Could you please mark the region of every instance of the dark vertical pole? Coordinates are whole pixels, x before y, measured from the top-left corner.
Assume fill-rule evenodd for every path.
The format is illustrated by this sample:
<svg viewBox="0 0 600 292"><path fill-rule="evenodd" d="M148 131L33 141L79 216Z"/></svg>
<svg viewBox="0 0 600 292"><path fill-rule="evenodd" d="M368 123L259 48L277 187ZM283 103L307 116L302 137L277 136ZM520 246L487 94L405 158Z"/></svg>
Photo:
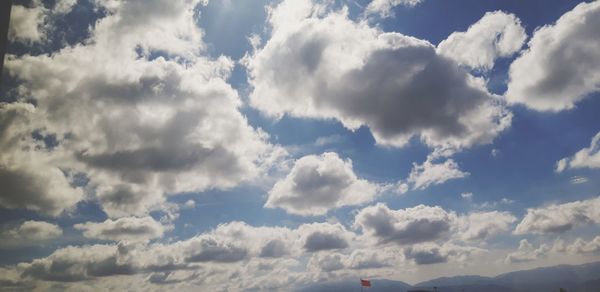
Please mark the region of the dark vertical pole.
<svg viewBox="0 0 600 292"><path fill-rule="evenodd" d="M3 71L4 59L5 53L7 45L7 39L10 19L10 15L12 4L12 0L0 0L0 79Z"/></svg>

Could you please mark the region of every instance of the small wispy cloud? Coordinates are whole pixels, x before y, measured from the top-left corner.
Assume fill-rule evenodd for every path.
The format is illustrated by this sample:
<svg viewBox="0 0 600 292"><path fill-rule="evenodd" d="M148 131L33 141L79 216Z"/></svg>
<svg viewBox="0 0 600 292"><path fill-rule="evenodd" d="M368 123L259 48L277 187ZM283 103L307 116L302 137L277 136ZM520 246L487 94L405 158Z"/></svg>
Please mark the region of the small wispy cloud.
<svg viewBox="0 0 600 292"><path fill-rule="evenodd" d="M587 177L583 176L574 176L570 178L571 185L572 184L582 184L587 182L590 180Z"/></svg>

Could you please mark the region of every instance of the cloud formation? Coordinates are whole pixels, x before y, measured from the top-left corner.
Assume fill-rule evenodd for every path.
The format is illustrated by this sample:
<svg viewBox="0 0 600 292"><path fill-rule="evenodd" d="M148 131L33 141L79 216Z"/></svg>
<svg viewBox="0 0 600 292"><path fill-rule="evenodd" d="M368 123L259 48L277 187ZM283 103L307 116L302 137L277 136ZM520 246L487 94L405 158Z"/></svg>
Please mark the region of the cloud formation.
<svg viewBox="0 0 600 292"><path fill-rule="evenodd" d="M472 247L457 246L449 243L441 245L433 243L423 243L421 244L403 248L403 251L405 258L412 261L418 265L427 265L431 264L444 263L452 259L463 261L470 257L473 254L483 252L483 250L478 248Z"/></svg>
<svg viewBox="0 0 600 292"><path fill-rule="evenodd" d="M156 221L151 217L124 217L115 220L107 219L106 221L97 223L91 222L82 223L74 225L75 229L81 230L86 238L116 241L127 241L132 242L141 241L145 241L156 238L162 237L166 228L161 223Z"/></svg>
<svg viewBox="0 0 600 292"><path fill-rule="evenodd" d="M382 203L365 208L358 213L355 218L354 226L363 230L364 233L372 237L380 243L412 244L437 240L445 236L453 227L457 218L455 212L447 212L439 207L432 207L423 205L419 205L415 207L397 210L392 210Z"/></svg>
<svg viewBox="0 0 600 292"><path fill-rule="evenodd" d="M98 1L93 4L107 15L96 22L87 41L79 45L65 47L49 55L7 56L6 68L9 74L23 82L21 95L35 99L35 114L30 114L33 121L21 130L20 135L28 136L38 127L57 138L56 147L39 155L45 157L60 154L61 169L71 169L89 178L88 188L94 190L95 198L110 217L142 216L164 204L164 194L199 191L212 188L227 189L257 177L285 151L268 143L268 134L251 127L238 109L241 103L238 93L226 82L234 63L225 57L214 59L203 57L202 31L196 24L194 17L199 1L170 2L157 0L149 2L131 1ZM61 190L68 187L64 178L44 179L25 173L31 186L60 183ZM4 206L39 208L31 199L21 203L1 202ZM81 197L65 191L56 191L72 205ZM14 172L0 174L0 179L14 180ZM56 170L43 172L45 176L60 174ZM52 196L36 194L37 200ZM59 166L52 160L46 168ZM56 214L61 208L55 207L51 211Z"/></svg>
<svg viewBox="0 0 600 292"><path fill-rule="evenodd" d="M537 249L526 239L520 241L517 251L508 254L504 260L508 263L518 263L534 261L541 258L545 257L551 249L548 245L544 244L540 245Z"/></svg>
<svg viewBox="0 0 600 292"><path fill-rule="evenodd" d="M460 217L460 221L461 239L468 241L480 241L487 240L501 233L509 231L517 220L515 216L508 212L492 211L490 212L474 212Z"/></svg>
<svg viewBox="0 0 600 292"><path fill-rule="evenodd" d="M509 102L523 104L532 109L543 111L559 111L573 108L576 103L600 88L600 74L597 69L600 65L600 52L595 48L600 46L600 33L596 28L600 26L600 3L596 1L588 3L582 3L560 17L554 25L544 26L536 30L528 44L528 48L510 65L508 89L505 95Z"/></svg>
<svg viewBox="0 0 600 292"><path fill-rule="evenodd" d="M519 19L513 14L508 14L501 11L495 11L493 12L488 12L479 20L470 26L466 32L454 32L437 46L437 52L442 55L452 59L458 63L469 67L476 70L485 71L490 70L494 65L496 59L502 57L509 57L521 49L527 37Z"/></svg>
<svg viewBox="0 0 600 292"><path fill-rule="evenodd" d="M556 163L556 172L562 172L567 169L589 168L591 169L600 168L600 132L593 137L589 147L582 149L576 153L571 157L567 157L560 160ZM583 182L585 182L585 178L583 178Z"/></svg>
<svg viewBox="0 0 600 292"><path fill-rule="evenodd" d="M540 234L551 234L562 233L577 227L592 224L596 224L600 223L600 197L586 200L572 202L561 204L552 204L544 207L527 209L527 214L517 226L514 233L517 234L525 234L529 233Z"/></svg>
<svg viewBox="0 0 600 292"><path fill-rule="evenodd" d="M77 1L75 0L58 0L53 3L53 7L49 8L46 3L39 0L33 0L30 6L17 5L13 5L11 9L10 21L8 33L8 39L13 42L18 42L30 45L47 41L47 34L54 29L53 23L57 17L64 17L64 15L69 13Z"/></svg>
<svg viewBox="0 0 600 292"><path fill-rule="evenodd" d="M425 189L432 185L438 185L452 179L457 179L466 177L470 175L468 172L464 172L460 170L458 164L452 159L448 159L441 163L435 163L431 155L421 165L414 163L408 178L407 181L412 184L412 189Z"/></svg>
<svg viewBox="0 0 600 292"><path fill-rule="evenodd" d="M0 206L7 208L22 208L37 211L43 214L55 216L61 214L64 210L73 208L78 201L83 198L83 191L72 184L72 174L67 167L61 167L61 157L60 153L48 150L43 141L33 139L31 127L38 126L33 117L37 111L31 104L17 103L0 103L0 147L2 151L0 155L0 183L3 187L0 191Z"/></svg>
<svg viewBox="0 0 600 292"><path fill-rule="evenodd" d="M355 22L349 19L345 10L327 13L327 9L308 0L296 1L285 1L270 10L269 24L272 28L271 36L263 47L248 55L245 61L250 76L249 82L253 89L250 95L250 104L269 116L280 117L285 114L297 117L338 120L348 129L354 130L362 126L368 126L379 145L403 146L413 137L418 137L428 146L458 149L491 142L499 133L510 125L511 115L496 97L488 92L483 81L472 76L460 68L455 62L437 54L433 45L426 41L396 33L385 33L363 22Z"/></svg>
<svg viewBox="0 0 600 292"><path fill-rule="evenodd" d="M5 247L11 247L31 245L36 245L63 235L63 230L58 225L42 221L38 221L28 220L16 226L3 228L0 232L0 246Z"/></svg>
<svg viewBox="0 0 600 292"><path fill-rule="evenodd" d="M381 17L388 17L392 16L392 9L397 6L405 6L412 7L424 1L422 0L372 0L368 5L365 10L365 14L369 15L372 14L377 14Z"/></svg>
<svg viewBox="0 0 600 292"><path fill-rule="evenodd" d="M309 155L296 160L289 174L283 179L277 182L269 192L265 207L272 208L284 208L288 213L307 216L312 215L323 215L332 209L344 206L363 204L372 200L378 192L378 186L363 179L359 179L354 172L351 160L342 160L337 153L327 152L318 156L314 155Z"/></svg>

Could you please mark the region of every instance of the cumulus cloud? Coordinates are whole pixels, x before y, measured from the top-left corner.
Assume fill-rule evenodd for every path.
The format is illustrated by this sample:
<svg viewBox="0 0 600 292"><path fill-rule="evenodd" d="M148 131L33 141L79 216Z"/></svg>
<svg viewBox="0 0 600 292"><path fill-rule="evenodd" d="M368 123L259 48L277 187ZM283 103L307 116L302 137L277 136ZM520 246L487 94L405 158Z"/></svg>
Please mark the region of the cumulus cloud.
<svg viewBox="0 0 600 292"><path fill-rule="evenodd" d="M304 156L296 161L289 174L283 179L277 182L269 192L268 198L265 207L285 209L288 213L302 215L323 215L332 209L350 205L359 205L371 201L378 192L378 186L363 179L359 179L354 172L351 160L343 160L336 153L328 152L319 156L313 155Z"/></svg>
<svg viewBox="0 0 600 292"><path fill-rule="evenodd" d="M377 205L364 208L356 215L355 219L354 226L362 229L365 234L374 238L380 243L387 243L391 242L401 244L412 244L437 240L445 236L453 227L457 218L455 213L446 211L439 207L433 207L421 205L411 208L396 210L392 210L382 203L378 203Z"/></svg>
<svg viewBox="0 0 600 292"><path fill-rule="evenodd" d="M11 17L9 27L8 36L9 40L26 43L32 43L41 41L44 37L44 33L40 30L43 29L45 15L43 6L41 6L30 8L20 5L13 5L11 11Z"/></svg>
<svg viewBox="0 0 600 292"><path fill-rule="evenodd" d="M402 250L406 259L411 260L418 265L424 265L448 262L451 259L459 261L464 261L469 258L473 254L483 252L484 250L478 248L472 247L459 246L447 243L447 244L440 245L433 243L424 243L406 247Z"/></svg>
<svg viewBox="0 0 600 292"><path fill-rule="evenodd" d="M572 202L561 204L553 204L539 208L528 208L525 216L515 229L515 234L525 234L530 233L541 234L562 233L576 227L591 224L596 224L600 223L600 197L586 200Z"/></svg>
<svg viewBox="0 0 600 292"><path fill-rule="evenodd" d="M9 74L22 82L22 98L33 98L35 102L35 122L20 130L22 135L30 135L36 123L47 133L56 136L58 146L45 156L61 154L61 169L73 169L89 177L89 188L109 217L144 216L151 210L159 209L166 194L201 191L212 188L227 189L256 178L270 167L286 151L268 143L268 135L259 129L252 128L239 110L241 101L237 93L226 81L233 67L233 61L224 57L213 59L203 56L202 30L196 25L195 10L201 1L172 2L159 0L148 2L133 1L100 1L93 3L106 14L94 24L88 40L79 45L65 47L48 55L7 56L6 69ZM30 187L51 181L64 189L68 186L63 179L41 180L29 175ZM13 206L35 209L36 205L27 201ZM70 195L73 199L60 204L77 202L77 197L63 190L62 196ZM58 170L43 172L47 176L59 176Z"/></svg>
<svg viewBox="0 0 600 292"><path fill-rule="evenodd" d="M369 3L364 12L368 15L373 14L377 14L382 17L388 17L392 15L392 9L397 6L406 6L411 7L415 6L424 0L374 0Z"/></svg>
<svg viewBox="0 0 600 292"><path fill-rule="evenodd" d="M524 239L520 241L519 246L517 251L508 254L504 260L508 263L518 263L534 261L541 258L545 257L551 249L548 245L542 244L536 249L528 240Z"/></svg>
<svg viewBox="0 0 600 292"><path fill-rule="evenodd" d="M49 215L57 216L65 210L70 209L84 196L81 188L73 186L68 167L61 167L61 156L58 151L50 152L42 142L33 138L28 128L35 125L34 117L37 112L32 105L18 102L16 103L0 103L0 147L2 151L0 155L0 183L3 187L0 191L0 206L7 208L25 208Z"/></svg>
<svg viewBox="0 0 600 292"><path fill-rule="evenodd" d="M542 27L536 30L528 44L529 48L510 65L508 89L505 95L508 101L514 103L521 103L532 109L543 111L558 111L573 108L576 103L600 88L600 74L597 69L600 65L600 52L596 49L600 44L600 33L596 28L600 26L600 2L592 2L578 4L574 9L561 16L555 24Z"/></svg>
<svg viewBox="0 0 600 292"><path fill-rule="evenodd" d="M248 273L265 275L264 269L281 272L285 272L290 264L290 258L297 258L307 254L319 254L324 251L340 250L349 245L354 235L340 224L320 223L304 224L295 229L280 227L262 227L250 226L242 222L229 222L214 229L185 240L165 244L142 242L135 243L121 242L117 244L70 246L56 250L50 255L44 258L36 259L31 262L19 264L18 268L26 279L37 279L64 282L81 281L110 276L155 273L152 281L159 283L174 282L179 277L168 275L182 271L191 271L200 276L207 276L211 273L225 273L233 277L237 273L244 273L239 268L262 270L247 271ZM245 288L250 283L243 283Z"/></svg>
<svg viewBox="0 0 600 292"><path fill-rule="evenodd" d="M425 189L432 185L441 184L449 180L467 177L470 173L461 171L457 163L452 159L448 159L442 163L435 163L430 154L424 163L418 166L415 162L407 180L413 187L413 189Z"/></svg>
<svg viewBox="0 0 600 292"><path fill-rule="evenodd" d="M8 34L8 39L14 42L18 42L31 45L35 43L39 43L47 40L47 35L53 28L53 22L56 17L63 16L71 11L72 7L76 4L77 0L59 0L55 2L52 8L47 8L41 0L33 0L30 7L19 5L12 5Z"/></svg>
<svg viewBox="0 0 600 292"><path fill-rule="evenodd" d="M0 232L0 246L9 247L28 245L39 244L45 241L56 238L62 235L63 231L58 225L42 221L36 221L31 220L23 222L22 224L16 226L3 228Z"/></svg>
<svg viewBox="0 0 600 292"><path fill-rule="evenodd" d="M509 231L517 220L515 216L508 212L490 211L492 212L474 212L460 217L459 222L460 235L461 239L468 241L478 241L487 240L501 233Z"/></svg>
<svg viewBox="0 0 600 292"><path fill-rule="evenodd" d="M299 232L301 233L301 239L303 243L303 247L306 251L313 252L348 248L350 240L354 237L353 233L347 231L345 227L338 223L334 224L326 223L313 223L304 225L299 228Z"/></svg>
<svg viewBox="0 0 600 292"><path fill-rule="evenodd" d="M151 217L144 217L140 218L136 217L124 217L115 220L107 219L106 221L97 223L93 222L82 223L74 225L75 228L82 231L84 236L87 238L117 241L129 241L133 242L138 241L145 241L156 238L162 237L166 229L161 223L156 221Z"/></svg>
<svg viewBox="0 0 600 292"><path fill-rule="evenodd" d="M520 21L514 14L510 14L500 11L488 12L478 21L470 26L466 32L454 32L446 39L441 42L436 49L438 53L454 60L461 64L477 70L485 71L491 69L494 65L495 60L500 57L509 57L521 49L527 37L524 29L521 25Z"/></svg>
<svg viewBox="0 0 600 292"><path fill-rule="evenodd" d="M600 236L597 236L592 239L588 241L578 238L571 244L565 247L565 251L575 254L597 253L600 252Z"/></svg>
<svg viewBox="0 0 600 292"><path fill-rule="evenodd" d="M588 148L584 148L579 151L571 157L564 158L560 160L556 163L556 171L561 172L567 169L589 168L593 169L600 168L600 132L593 137L589 147Z"/></svg>
<svg viewBox="0 0 600 292"><path fill-rule="evenodd" d="M437 54L433 45L426 41L396 33L386 33L363 22L355 22L349 19L345 10L330 12L308 0L296 1L285 1L271 9L269 23L273 32L265 45L247 56L245 60L249 76L249 82L253 89L250 95L250 104L269 116L278 117L285 115L321 119L336 119L349 129L354 130L362 126L368 126L379 145L403 146L413 137L417 137L430 147L462 148L491 142L499 133L510 125L511 115L496 97L488 92L483 81L468 74L453 61Z"/></svg>

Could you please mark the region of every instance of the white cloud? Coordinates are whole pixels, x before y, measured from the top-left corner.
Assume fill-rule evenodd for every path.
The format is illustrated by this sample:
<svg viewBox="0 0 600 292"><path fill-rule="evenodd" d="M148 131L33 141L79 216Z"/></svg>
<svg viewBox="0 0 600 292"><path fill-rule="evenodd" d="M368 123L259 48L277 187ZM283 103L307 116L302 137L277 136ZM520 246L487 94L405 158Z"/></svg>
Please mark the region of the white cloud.
<svg viewBox="0 0 600 292"><path fill-rule="evenodd" d="M392 9L396 6L400 6L400 5L404 6L413 7L425 0L372 0L368 5L365 10L366 15L377 14L382 17L388 17L392 15Z"/></svg>
<svg viewBox="0 0 600 292"><path fill-rule="evenodd" d="M344 138L343 136L336 134L328 136L326 136L317 138L317 139L314 144L317 146L326 146L332 144L340 143Z"/></svg>
<svg viewBox="0 0 600 292"><path fill-rule="evenodd" d="M517 220L517 218L508 212L490 211L492 212L475 212L459 217L460 235L461 239L468 241L478 241L487 240L501 233L509 231Z"/></svg>
<svg viewBox="0 0 600 292"><path fill-rule="evenodd" d="M533 233L537 234L560 233L570 230L576 227L591 224L596 224L600 223L600 198L593 198L587 200L571 202L562 204L552 204L544 207L527 209L527 213L515 230L515 234L522 234Z"/></svg>
<svg viewBox="0 0 600 292"><path fill-rule="evenodd" d="M57 17L62 17L71 11L77 0L57 0L52 8L46 8L43 2L39 0L33 0L30 7L19 5L13 5L11 9L8 37L10 41L23 43L29 45L46 41L49 33L54 29L54 22Z"/></svg>
<svg viewBox="0 0 600 292"><path fill-rule="evenodd" d="M190 199L191 200L187 200L184 204L184 207L187 208L195 208L196 206L196 202L194 200Z"/></svg>
<svg viewBox="0 0 600 292"><path fill-rule="evenodd" d="M466 32L454 32L445 40L440 43L437 48L437 52L456 61L460 64L467 66L473 69L485 71L491 69L494 65L495 60L500 57L509 57L518 51L523 45L527 37L524 29L521 25L520 21L514 14L510 14L500 11L488 12L478 21L470 26Z"/></svg>
<svg viewBox="0 0 600 292"><path fill-rule="evenodd" d="M283 179L277 182L269 192L268 198L265 207L274 208L283 208L289 213L307 216L312 215L323 215L332 209L350 205L359 205L371 201L378 192L378 186L363 179L359 179L354 173L351 160L343 160L336 153L326 152L319 156L313 155L304 156L296 161L289 174Z"/></svg>
<svg viewBox="0 0 600 292"><path fill-rule="evenodd" d="M510 125L511 115L496 97L488 92L483 81L468 74L452 61L438 55L433 45L426 41L396 33L386 33L363 22L355 22L349 19L345 10L326 13L327 9L308 0L285 1L270 10L269 22L272 28L272 34L263 47L248 55L245 60L249 75L249 82L253 89L250 95L250 104L269 116L278 118L284 115L321 119L336 119L349 129L354 130L362 126L368 126L379 145L403 146L413 137L418 137L428 146L457 149L491 142L499 133Z"/></svg>
<svg viewBox="0 0 600 292"><path fill-rule="evenodd" d="M92 222L88 222L74 225L75 228L82 231L84 236L88 238L117 241L127 241L131 242L140 241L145 241L156 238L162 237L166 228L161 223L156 221L151 217L144 217L140 218L136 217L124 217L116 220L107 219L106 221L98 223Z"/></svg>
<svg viewBox="0 0 600 292"><path fill-rule="evenodd" d="M17 226L5 228L0 231L0 246L9 247L40 244L44 242L58 237L62 235L63 231L58 225L42 221L36 221L28 220Z"/></svg>
<svg viewBox="0 0 600 292"><path fill-rule="evenodd" d="M521 103L532 109L544 111L558 111L573 108L576 103L600 88L600 72L596 69L600 67L600 52L596 48L600 46L600 32L596 28L600 26L600 2L582 3L560 17L554 25L548 25L537 29L528 44L529 48L510 65L508 89L505 95L511 103Z"/></svg>
<svg viewBox="0 0 600 292"><path fill-rule="evenodd" d="M473 193L471 192L464 192L466 193L461 193L461 196L463 199L470 200L473 198Z"/></svg>
<svg viewBox="0 0 600 292"><path fill-rule="evenodd" d="M268 277L267 270L289 276L292 271L288 270L289 265L295 265L295 259L310 254L327 254L334 250L341 250L352 243L354 235L339 224L320 223L304 224L295 229L280 227L254 227L241 222L232 222L219 225L216 229L198 235L186 240L166 244L158 243L126 243L98 245L70 246L56 250L49 256L18 265L24 279L33 279L66 282L90 280L109 276L159 273L152 276L151 282L160 284L174 282L178 279L204 278L208 282L201 285L214 285L220 289L233 290L247 289L254 284L247 281L254 278ZM230 281L225 281L217 275L231 276ZM281 283L270 283L278 287L285 286L287 282ZM189 271L195 274L186 276L184 271ZM345 244L339 245L340 239Z"/></svg>
<svg viewBox="0 0 600 292"><path fill-rule="evenodd" d="M565 247L565 251L575 254L597 253L600 252L600 236L597 236L592 239L588 241L586 241L580 238L578 238L571 244Z"/></svg>
<svg viewBox="0 0 600 292"><path fill-rule="evenodd" d="M588 148L584 148L579 151L571 157L564 158L558 161L556 165L556 171L561 172L567 169L589 168L593 169L600 168L600 132L593 137L589 147Z"/></svg>
<svg viewBox="0 0 600 292"><path fill-rule="evenodd" d="M518 263L534 261L547 256L547 254L551 249L547 244L541 244L536 250L528 240L524 239L520 241L519 246L517 251L508 254L505 260L508 263Z"/></svg>
<svg viewBox="0 0 600 292"><path fill-rule="evenodd" d="M8 39L12 41L26 43L32 43L39 42L44 39L44 32L42 31L45 17L45 10L43 6L37 6L31 8L19 5L12 5L8 35Z"/></svg>
<svg viewBox="0 0 600 292"><path fill-rule="evenodd" d="M35 120L21 130L21 135L28 137L38 124L47 133L57 136L58 147L39 156L45 157L60 154L60 158L48 163L57 170L43 172L45 176L59 176L58 167L84 173L90 180L88 187L109 217L143 216L165 204L164 194L203 191L209 189L227 189L257 178L286 153L282 148L269 144L268 135L259 129L252 128L239 110L241 101L237 93L226 81L234 65L232 61L224 57L212 59L203 56L202 30L196 24L195 7L201 3L197 1L172 2L157 0L153 1L112 1L94 3L107 14L95 23L86 42L72 47L66 47L49 55L7 56L6 68L8 73L23 82L21 95L35 99ZM3 206L37 209L42 208L29 202L20 203L2 202ZM71 206L82 197L63 191L59 195L70 198L61 205ZM54 178L50 181L64 189L69 186L65 179ZM30 185L34 186L46 182L29 175ZM56 214L62 209L56 206L51 211Z"/></svg>
<svg viewBox="0 0 600 292"><path fill-rule="evenodd" d="M412 244L437 240L446 236L451 229L454 228L457 217L454 212L448 212L439 207L433 207L421 205L411 208L392 210L382 203L376 205L364 208L356 215L354 225L356 228L360 228L364 233L380 243Z"/></svg>
<svg viewBox="0 0 600 292"><path fill-rule="evenodd" d="M441 184L449 180L467 177L470 173L461 171L457 163L452 159L448 159L442 163L435 163L430 155L427 160L420 165L414 163L411 171L407 180L413 187L413 189L425 189L432 185Z"/></svg>

